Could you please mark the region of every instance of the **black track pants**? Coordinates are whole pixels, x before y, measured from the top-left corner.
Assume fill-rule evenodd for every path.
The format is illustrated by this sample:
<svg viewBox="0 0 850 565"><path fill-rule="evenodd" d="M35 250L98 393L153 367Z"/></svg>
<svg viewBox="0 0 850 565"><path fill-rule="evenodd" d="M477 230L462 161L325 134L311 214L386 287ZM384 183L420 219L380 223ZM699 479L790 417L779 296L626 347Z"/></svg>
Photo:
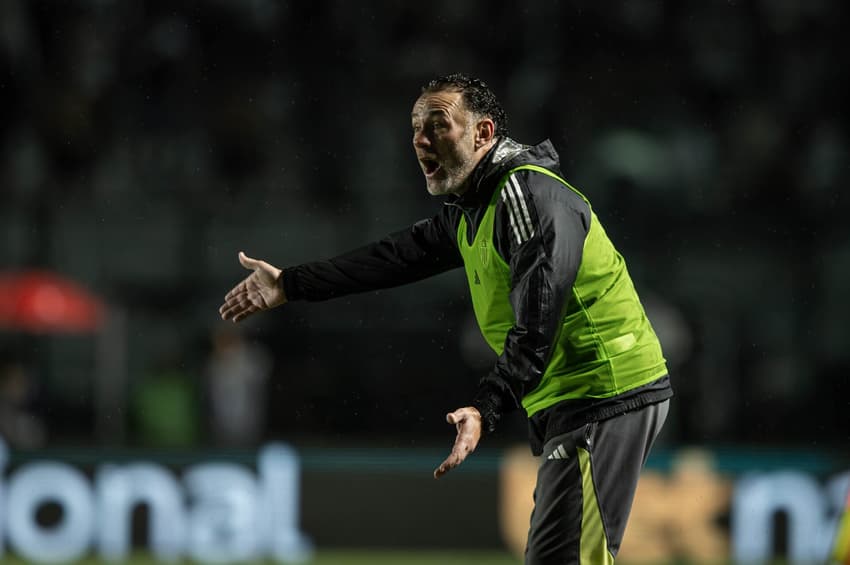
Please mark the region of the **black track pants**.
<svg viewBox="0 0 850 565"><path fill-rule="evenodd" d="M526 565L604 565L612 563L621 543L639 477L651 447L667 416L669 400L609 419L592 423L553 438L545 445L534 495L535 506L532 514L526 554Z"/></svg>

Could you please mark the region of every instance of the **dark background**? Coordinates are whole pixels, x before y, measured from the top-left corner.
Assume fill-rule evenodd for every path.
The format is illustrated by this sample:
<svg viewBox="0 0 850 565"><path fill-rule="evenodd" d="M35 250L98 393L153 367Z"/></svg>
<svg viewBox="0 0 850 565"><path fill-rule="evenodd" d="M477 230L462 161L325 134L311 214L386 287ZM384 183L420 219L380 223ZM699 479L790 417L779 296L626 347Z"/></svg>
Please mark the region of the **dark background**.
<svg viewBox="0 0 850 565"><path fill-rule="evenodd" d="M334 255L436 213L441 201L427 195L410 143L409 113L421 85L436 75L462 70L488 81L507 109L512 137L528 144L550 138L561 154L563 175L587 195L626 261L665 348L677 394L663 440L670 445L725 444L842 447L850 436L850 299L850 275L848 93L847 6L837 0L736 2L396 2L296 2L209 0L197 3L89 1L47 2L7 0L0 4L0 268L11 271L34 267L52 269L88 287L121 315L125 374L114 376L122 392L105 415L93 400L98 352L94 335L37 335L6 328L0 334L4 363L23 363L29 376L24 407L45 429L37 443L215 444L207 371L222 295L246 274L235 258L239 249L281 267ZM468 403L490 360L475 329L462 273L457 271L408 287L311 304L292 304L244 323L243 336L271 355L270 377L256 402L267 408L262 434L243 443L275 438L302 444L450 445L453 432L443 421L445 412ZM158 398L140 408L136 400L154 376L166 374L181 393L173 406L186 420L176 424ZM525 425L515 414L490 442L491 446L523 440ZM182 435L144 433L151 421L173 422Z"/></svg>

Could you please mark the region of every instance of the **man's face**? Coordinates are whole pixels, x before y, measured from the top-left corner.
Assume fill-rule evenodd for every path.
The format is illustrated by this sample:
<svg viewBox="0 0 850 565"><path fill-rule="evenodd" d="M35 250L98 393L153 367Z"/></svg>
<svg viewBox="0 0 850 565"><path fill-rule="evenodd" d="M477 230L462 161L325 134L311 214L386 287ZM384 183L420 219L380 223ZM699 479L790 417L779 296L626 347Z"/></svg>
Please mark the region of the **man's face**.
<svg viewBox="0 0 850 565"><path fill-rule="evenodd" d="M476 151L475 116L466 109L461 92L442 91L422 94L414 105L412 113L413 143L417 158L425 176L428 193L433 195L460 194L466 190L468 179L481 156Z"/></svg>

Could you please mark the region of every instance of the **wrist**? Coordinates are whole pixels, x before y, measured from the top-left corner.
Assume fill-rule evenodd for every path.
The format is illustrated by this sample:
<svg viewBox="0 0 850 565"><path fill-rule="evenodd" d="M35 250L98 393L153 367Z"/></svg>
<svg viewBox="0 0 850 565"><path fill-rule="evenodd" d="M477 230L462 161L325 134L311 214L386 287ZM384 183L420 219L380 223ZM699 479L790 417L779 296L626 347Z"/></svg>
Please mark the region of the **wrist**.
<svg viewBox="0 0 850 565"><path fill-rule="evenodd" d="M304 292L299 288L298 273L298 267L289 267L283 269L279 278L279 285L284 294L286 301L296 301L304 299Z"/></svg>
<svg viewBox="0 0 850 565"><path fill-rule="evenodd" d="M488 435L494 432L500 419L501 415L498 405L488 394L482 394L481 390L472 401L472 406L478 414L481 423L482 433Z"/></svg>
<svg viewBox="0 0 850 565"><path fill-rule="evenodd" d="M275 284L280 291L282 296L281 304L286 303L288 300L285 286L284 281L284 270L280 269L276 269L277 271L275 278Z"/></svg>

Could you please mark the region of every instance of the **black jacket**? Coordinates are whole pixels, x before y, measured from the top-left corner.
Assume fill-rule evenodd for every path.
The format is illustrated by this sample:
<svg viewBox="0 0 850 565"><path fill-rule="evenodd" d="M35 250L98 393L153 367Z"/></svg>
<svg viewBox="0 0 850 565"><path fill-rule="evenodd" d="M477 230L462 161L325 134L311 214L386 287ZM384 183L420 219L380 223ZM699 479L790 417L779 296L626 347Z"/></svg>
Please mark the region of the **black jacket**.
<svg viewBox="0 0 850 565"><path fill-rule="evenodd" d="M537 386L547 365L581 259L584 242L590 223L590 208L582 198L551 177L523 169L514 175L525 218L511 217L511 207L500 199L495 210L494 248L511 268L512 286L509 298L517 321L507 336L503 352L488 375L481 379L473 404L481 413L486 431L492 431L501 415L520 406L521 398ZM450 196L438 214L378 241L325 261L312 262L284 269L282 282L288 300L321 300L414 282L463 265L457 245L457 228L462 214L467 218L467 235L472 241L499 180L514 167L534 163L561 176L558 155L548 140L535 146L526 146L504 137L487 154L472 173L470 188L460 197ZM533 452L539 453L546 439L587 422L604 418L672 396L667 377L614 398L601 400L567 401L535 414L530 421L530 436Z"/></svg>

